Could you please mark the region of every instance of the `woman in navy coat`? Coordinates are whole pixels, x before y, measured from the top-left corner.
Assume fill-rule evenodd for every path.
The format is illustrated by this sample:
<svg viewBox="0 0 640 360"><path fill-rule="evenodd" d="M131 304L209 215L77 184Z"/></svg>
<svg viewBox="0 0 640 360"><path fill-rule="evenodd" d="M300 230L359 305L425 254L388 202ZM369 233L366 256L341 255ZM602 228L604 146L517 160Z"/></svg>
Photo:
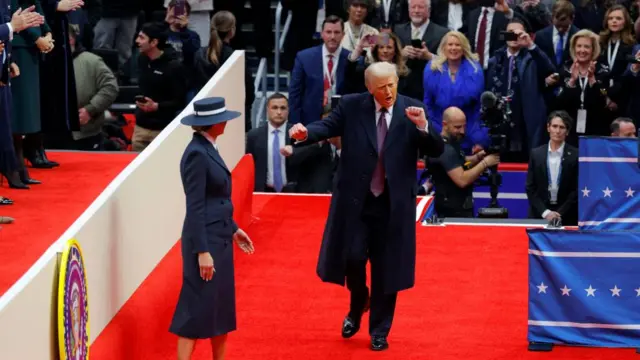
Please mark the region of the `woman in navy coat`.
<svg viewBox="0 0 640 360"><path fill-rule="evenodd" d="M233 206L231 200L231 175L217 149L216 138L223 133L227 121L237 118L241 113L225 110L224 98L209 98L194 102L194 114L182 119L182 124L191 126L195 132L183 155L180 166L182 180L186 197L186 213L182 234L183 285L169 331L179 336L177 350L179 360L190 360L197 339L210 339L214 360L223 359L227 334L236 329L234 268L232 242L236 243L245 253L251 254L254 250L252 242L246 233L237 226L233 219Z"/></svg>

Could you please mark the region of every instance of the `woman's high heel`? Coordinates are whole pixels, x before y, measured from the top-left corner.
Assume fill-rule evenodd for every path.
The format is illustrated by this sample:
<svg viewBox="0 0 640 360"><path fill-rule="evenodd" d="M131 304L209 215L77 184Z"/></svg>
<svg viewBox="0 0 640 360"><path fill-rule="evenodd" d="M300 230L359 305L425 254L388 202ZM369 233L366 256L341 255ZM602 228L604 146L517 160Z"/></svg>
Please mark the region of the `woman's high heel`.
<svg viewBox="0 0 640 360"><path fill-rule="evenodd" d="M19 172L19 175L21 182L27 185L34 185L41 184L41 181L30 178L26 168L22 168Z"/></svg>
<svg viewBox="0 0 640 360"><path fill-rule="evenodd" d="M2 186L4 182L5 177L6 178L10 188L15 189L29 189L29 186L25 185L21 180L19 175L17 171L15 171L7 175L3 173L0 182L0 186Z"/></svg>

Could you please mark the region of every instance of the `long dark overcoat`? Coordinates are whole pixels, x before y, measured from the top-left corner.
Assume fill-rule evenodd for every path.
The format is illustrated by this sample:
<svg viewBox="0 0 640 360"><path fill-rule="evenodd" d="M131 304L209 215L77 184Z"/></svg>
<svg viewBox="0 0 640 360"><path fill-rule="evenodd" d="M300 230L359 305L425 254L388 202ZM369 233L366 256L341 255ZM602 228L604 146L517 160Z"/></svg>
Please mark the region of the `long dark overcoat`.
<svg viewBox="0 0 640 360"><path fill-rule="evenodd" d="M351 240L363 235L361 216L363 203L369 191L372 175L378 159L374 97L368 93L345 95L339 104L326 119L308 124L308 140L304 143L311 143L338 136L342 136L342 147L337 179L325 228L316 272L323 281L341 285L345 285L346 262ZM385 139L383 156L391 207L386 246L384 250L384 288L387 293L395 292L411 288L415 281L416 235L415 221L417 185L416 174L419 148L429 156L438 156L443 152L444 144L439 134L430 125L427 133L419 130L405 115L405 109L410 106L424 107L423 103L399 94L392 111L392 119Z"/></svg>

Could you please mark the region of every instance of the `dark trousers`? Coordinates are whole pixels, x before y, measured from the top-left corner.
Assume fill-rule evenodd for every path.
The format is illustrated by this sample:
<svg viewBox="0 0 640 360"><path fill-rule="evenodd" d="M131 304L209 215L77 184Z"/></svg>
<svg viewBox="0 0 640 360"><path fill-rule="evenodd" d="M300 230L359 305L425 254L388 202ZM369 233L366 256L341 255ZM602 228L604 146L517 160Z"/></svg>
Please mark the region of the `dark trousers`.
<svg viewBox="0 0 640 360"><path fill-rule="evenodd" d="M388 190L378 197L374 197L370 192L364 202L361 224L364 230L359 237L354 239L351 247L346 270L346 279L347 287L351 292L349 316L356 322L360 319L370 290L366 287L366 269L367 261L371 261L371 287L369 332L371 336L388 336L391 327L396 304L397 292L389 293L384 293L384 278L385 274L384 263L384 245L393 234L388 234L388 224L390 212L390 204Z"/></svg>

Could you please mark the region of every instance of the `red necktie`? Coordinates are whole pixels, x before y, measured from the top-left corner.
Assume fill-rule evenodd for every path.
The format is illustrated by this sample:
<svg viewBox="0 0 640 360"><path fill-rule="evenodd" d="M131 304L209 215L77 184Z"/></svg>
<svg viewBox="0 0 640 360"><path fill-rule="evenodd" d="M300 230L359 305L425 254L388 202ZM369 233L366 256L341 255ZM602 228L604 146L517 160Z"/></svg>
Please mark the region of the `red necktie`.
<svg viewBox="0 0 640 360"><path fill-rule="evenodd" d="M333 55L328 55L329 59L327 64L328 74L325 75L324 82L324 91L326 92L331 88L332 84L332 80L331 75L332 77L333 63Z"/></svg>
<svg viewBox="0 0 640 360"><path fill-rule="evenodd" d="M477 38L476 51L479 57L480 65L484 68L485 43L486 39L487 19L488 9L484 8L480 22L480 25L478 31Z"/></svg>

